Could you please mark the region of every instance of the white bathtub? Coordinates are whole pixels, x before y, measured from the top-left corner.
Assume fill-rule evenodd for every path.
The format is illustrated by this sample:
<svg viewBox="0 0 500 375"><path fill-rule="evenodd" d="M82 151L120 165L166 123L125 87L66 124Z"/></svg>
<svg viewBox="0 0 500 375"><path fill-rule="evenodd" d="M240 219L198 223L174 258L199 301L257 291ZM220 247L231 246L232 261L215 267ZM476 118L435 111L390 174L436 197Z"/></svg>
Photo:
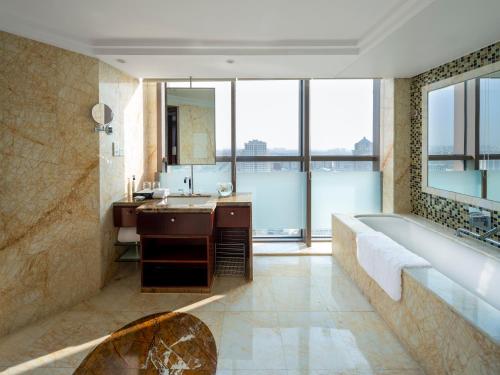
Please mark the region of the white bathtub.
<svg viewBox="0 0 500 375"><path fill-rule="evenodd" d="M449 278L476 295L500 311L500 258L480 251L457 239L438 232L415 221L400 216L390 215L359 215L355 217L373 229L382 232L406 248L429 261L434 268Z"/></svg>

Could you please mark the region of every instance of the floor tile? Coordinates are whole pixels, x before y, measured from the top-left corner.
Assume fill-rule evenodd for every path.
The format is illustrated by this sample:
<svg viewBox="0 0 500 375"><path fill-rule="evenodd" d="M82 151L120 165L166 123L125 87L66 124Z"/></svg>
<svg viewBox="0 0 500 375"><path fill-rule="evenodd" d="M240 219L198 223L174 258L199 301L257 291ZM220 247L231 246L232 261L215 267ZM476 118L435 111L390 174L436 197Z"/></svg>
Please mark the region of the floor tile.
<svg viewBox="0 0 500 375"><path fill-rule="evenodd" d="M59 375L72 375L76 369L72 368L32 368L24 366L18 366L5 369L0 368L0 375Z"/></svg>
<svg viewBox="0 0 500 375"><path fill-rule="evenodd" d="M305 243L291 242L254 243L253 250L254 255L309 255L332 254L332 245L331 241L326 241L322 242L314 241L310 247L306 247Z"/></svg>
<svg viewBox="0 0 500 375"><path fill-rule="evenodd" d="M269 312L226 312L224 315L224 320L222 336L222 345L219 356L218 367L221 370L234 370L239 369L256 370L260 369L265 370L286 370L280 331L278 327L278 318L277 313Z"/></svg>
<svg viewBox="0 0 500 375"><path fill-rule="evenodd" d="M339 331L348 332L350 337L355 340L355 350L362 354L369 363L371 368L378 371L385 370L420 370L419 366L410 356L396 337L382 319L374 312L332 312L331 314Z"/></svg>
<svg viewBox="0 0 500 375"><path fill-rule="evenodd" d="M277 257L269 256L267 257L254 257L254 277L269 276L267 277L284 276L311 276L311 264L310 257L290 256Z"/></svg>
<svg viewBox="0 0 500 375"><path fill-rule="evenodd" d="M329 277L314 277L312 282L319 292L322 299L330 311L373 311L373 308L366 298L358 288L355 283L346 276L337 274Z"/></svg>
<svg viewBox="0 0 500 375"><path fill-rule="evenodd" d="M310 277L272 277L272 287L277 311L328 311L327 305L324 299L320 294L319 290L312 282Z"/></svg>
<svg viewBox="0 0 500 375"><path fill-rule="evenodd" d="M212 293L220 298L218 302L224 305L226 311L275 311L276 306L274 297L271 287L272 279L269 277L259 277L249 284L245 279L237 278L227 278L219 280L214 286Z"/></svg>
<svg viewBox="0 0 500 375"><path fill-rule="evenodd" d="M254 262L254 282L248 283L244 278L215 278L212 294L162 294L140 293L140 276L137 270L122 275L107 286L97 295L63 312L0 339L0 374L69 374L93 348L115 330L140 317L154 313L176 310L193 314L207 324L215 338L219 354L217 374L222 375L329 375L336 374L419 375L421 371L355 285L331 256L258 256Z"/></svg>
<svg viewBox="0 0 500 375"><path fill-rule="evenodd" d="M288 375L287 370L249 370L236 369L234 370L217 370L216 375Z"/></svg>

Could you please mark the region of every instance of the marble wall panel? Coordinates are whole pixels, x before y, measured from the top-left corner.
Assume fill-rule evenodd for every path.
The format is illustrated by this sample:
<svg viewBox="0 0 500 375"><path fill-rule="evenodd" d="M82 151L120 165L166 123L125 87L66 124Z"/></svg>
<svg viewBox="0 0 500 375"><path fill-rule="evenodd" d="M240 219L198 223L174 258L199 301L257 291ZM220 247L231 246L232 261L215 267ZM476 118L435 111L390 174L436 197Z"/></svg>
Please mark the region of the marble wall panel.
<svg viewBox="0 0 500 375"><path fill-rule="evenodd" d="M112 203L125 197L127 193L127 184L134 174L136 178L136 185L139 189L144 179L144 144L143 99L142 84L138 80L103 62L99 62L99 101L107 105L112 109L114 117L110 125L114 128L111 136L101 132L99 136L99 167L100 189L99 196L100 200L101 246L102 268L101 272L103 284L116 273L118 266L115 260L123 249L115 246L117 231L113 224ZM120 156L113 155L113 142L121 151Z"/></svg>
<svg viewBox="0 0 500 375"><path fill-rule="evenodd" d="M98 60L4 32L0 32L0 192L0 335L60 309L74 304L96 292L100 285L100 264L99 221L99 137L91 131L94 125L90 115L91 106L99 101Z"/></svg>
<svg viewBox="0 0 500 375"><path fill-rule="evenodd" d="M145 139L142 82L98 60L4 32L0 32L0 190L0 335L77 303L95 293L115 272L117 251L114 246L116 232L112 220L111 202L124 197L127 191L127 178L136 175L139 187L148 166L144 150L152 145ZM90 115L91 107L99 101L108 104L114 112L112 136L93 132L94 122ZM123 151L123 156L113 156L112 142L116 142Z"/></svg>
<svg viewBox="0 0 500 375"><path fill-rule="evenodd" d="M383 174L383 212L392 213L406 213L411 211L410 189L409 189L411 157L409 152L410 136L410 81L406 79L381 79L381 88L380 130L381 138L381 170Z"/></svg>
<svg viewBox="0 0 500 375"><path fill-rule="evenodd" d="M143 108L144 114L143 113L144 122L144 179L152 181L156 179L156 174L158 169L157 160L157 128L158 124L157 107L157 82L143 82Z"/></svg>

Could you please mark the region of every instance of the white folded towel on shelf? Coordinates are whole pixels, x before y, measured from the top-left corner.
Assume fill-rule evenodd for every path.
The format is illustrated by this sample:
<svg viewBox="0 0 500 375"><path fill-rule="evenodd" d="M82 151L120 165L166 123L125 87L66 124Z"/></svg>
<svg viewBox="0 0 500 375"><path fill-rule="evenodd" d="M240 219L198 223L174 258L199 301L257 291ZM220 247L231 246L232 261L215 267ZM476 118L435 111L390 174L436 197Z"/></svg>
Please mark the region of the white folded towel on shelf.
<svg viewBox="0 0 500 375"><path fill-rule="evenodd" d="M117 241L121 243L135 242L139 242L140 240L140 236L135 232L137 231L136 227L120 227L118 233Z"/></svg>
<svg viewBox="0 0 500 375"><path fill-rule="evenodd" d="M398 301L401 299L402 291L402 278L401 274L404 267L430 267L431 265L428 261L418 256L382 233L374 231L370 232L361 233L357 235L357 257L358 261L361 266L393 300Z"/></svg>
<svg viewBox="0 0 500 375"><path fill-rule="evenodd" d="M169 192L169 189L165 188L157 188L153 190L153 195L151 196L155 199L162 199L168 196Z"/></svg>

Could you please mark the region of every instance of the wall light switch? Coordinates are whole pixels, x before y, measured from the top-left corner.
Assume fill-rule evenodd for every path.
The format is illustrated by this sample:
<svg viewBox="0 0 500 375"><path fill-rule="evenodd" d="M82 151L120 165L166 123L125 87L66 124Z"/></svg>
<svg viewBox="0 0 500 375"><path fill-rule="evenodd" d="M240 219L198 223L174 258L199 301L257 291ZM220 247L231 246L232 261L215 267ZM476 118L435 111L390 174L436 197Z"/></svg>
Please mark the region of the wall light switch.
<svg viewBox="0 0 500 375"><path fill-rule="evenodd" d="M123 148L122 150L120 147L119 142L113 142L112 145L112 156L117 157L124 156Z"/></svg>

